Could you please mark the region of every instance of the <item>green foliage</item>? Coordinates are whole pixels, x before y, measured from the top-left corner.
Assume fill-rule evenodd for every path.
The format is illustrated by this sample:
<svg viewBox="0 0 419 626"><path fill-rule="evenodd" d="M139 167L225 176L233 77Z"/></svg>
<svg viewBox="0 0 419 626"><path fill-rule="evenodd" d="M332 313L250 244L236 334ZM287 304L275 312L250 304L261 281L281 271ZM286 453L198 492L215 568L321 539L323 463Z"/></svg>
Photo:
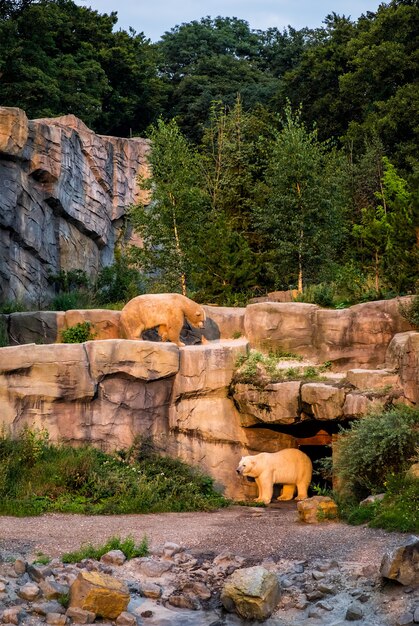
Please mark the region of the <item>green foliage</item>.
<svg viewBox="0 0 419 626"><path fill-rule="evenodd" d="M345 206L346 198L342 181L344 177L344 168L340 157L326 146L318 141L316 131L308 131L301 120L301 111L293 113L289 105L285 109L282 131L277 134L268 171L266 177L266 184L269 189L268 201L257 209L257 219L261 232L265 235L274 254L273 260L278 276L278 282L283 285L297 285L300 292L306 282L315 280L325 274L337 255L339 246L344 242L344 231L343 210Z"/></svg>
<svg viewBox="0 0 419 626"><path fill-rule="evenodd" d="M419 411L401 405L382 413L372 413L362 419L353 422L350 429L341 433L333 470L346 492L361 498L373 493L378 493L383 491L389 475L402 473L407 467L409 460L413 455L419 443Z"/></svg>
<svg viewBox="0 0 419 626"><path fill-rule="evenodd" d="M390 475L385 484L386 492L383 499L370 504L360 505L353 503L343 508L345 519L351 524L356 525L365 523L374 528L382 528L388 531L407 532L417 533L419 529L418 511L419 505L419 479L409 478L402 474Z"/></svg>
<svg viewBox="0 0 419 626"><path fill-rule="evenodd" d="M408 303L402 302L399 303L399 310L401 314L411 325L414 329L419 330L419 294L415 294Z"/></svg>
<svg viewBox="0 0 419 626"><path fill-rule="evenodd" d="M116 258L114 264L103 268L99 273L96 284L95 294L95 298L100 305L121 302L126 302L138 295L144 293L144 289L140 272L131 264L128 256L116 252L115 256Z"/></svg>
<svg viewBox="0 0 419 626"><path fill-rule="evenodd" d="M75 324L75 325L63 330L61 333L61 339L62 343L81 343L95 339L94 338L96 334L92 332L91 323L92 322L86 321Z"/></svg>
<svg viewBox="0 0 419 626"><path fill-rule="evenodd" d="M7 301L0 305L0 313L5 314L11 314L17 312L24 312L28 310L27 306L22 302L18 300L14 301Z"/></svg>
<svg viewBox="0 0 419 626"><path fill-rule="evenodd" d="M2 317L0 317L0 347L4 347L9 345L9 337L7 329L7 325L6 320Z"/></svg>
<svg viewBox="0 0 419 626"><path fill-rule="evenodd" d="M147 440L129 450L121 453L117 456L108 455L92 447L73 448L66 445L55 446L49 443L46 433L25 429L18 439L12 439L4 433L0 439L0 514L23 516L54 512L89 514L119 514L178 511L211 510L227 504L226 500L214 490L212 479L178 460L159 456L152 443Z"/></svg>
<svg viewBox="0 0 419 626"><path fill-rule="evenodd" d="M0 14L0 99L3 105L18 106L26 111L30 119L73 113L95 130L104 134L129 135L130 131L143 131L158 114L164 97L165 89L162 81L157 78L156 51L142 33L113 31L117 19L116 12L101 14L89 8L79 6L70 0L44 0L40 2L21 2L18 10Z"/></svg>
<svg viewBox="0 0 419 626"><path fill-rule="evenodd" d="M331 362L326 362L321 366L317 367L313 366L303 366L283 368L279 366L281 362L289 360L301 360L301 356L295 355L286 352L278 351L267 354L254 349L251 349L248 355L239 357L236 364L236 370L233 377L233 384L237 382L251 384L262 388L271 383L283 380L325 380L323 374L329 370L331 366Z"/></svg>
<svg viewBox="0 0 419 626"><path fill-rule="evenodd" d="M34 565L38 564L41 565L48 565L51 560L51 558L41 552L38 552L36 556L36 558L33 562Z"/></svg>
<svg viewBox="0 0 419 626"><path fill-rule="evenodd" d="M64 311L75 309L84 309L93 308L95 305L91 284L85 271L80 269L73 269L68 271L62 270L57 274L48 276L48 281L54 288L57 294L53 299L50 306L51 310Z"/></svg>
<svg viewBox="0 0 419 626"><path fill-rule="evenodd" d="M95 547L91 543L82 546L78 551L63 554L62 559L62 563L77 563L85 559L92 559L99 560L103 555L112 550L118 550L122 551L127 559L148 556L148 540L145 535L138 546L133 537L129 536L122 540L117 536L113 536L103 544Z"/></svg>

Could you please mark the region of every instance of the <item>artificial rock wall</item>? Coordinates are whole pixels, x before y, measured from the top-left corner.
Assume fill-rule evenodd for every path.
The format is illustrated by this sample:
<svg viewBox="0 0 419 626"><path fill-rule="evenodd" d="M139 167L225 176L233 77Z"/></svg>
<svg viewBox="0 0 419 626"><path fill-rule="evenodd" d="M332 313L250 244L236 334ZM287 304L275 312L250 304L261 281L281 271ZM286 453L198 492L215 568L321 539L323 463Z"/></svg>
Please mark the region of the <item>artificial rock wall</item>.
<svg viewBox="0 0 419 626"><path fill-rule="evenodd" d="M358 305L344 311L328 311L301 303L257 304L242 308L207 307L212 335L208 343L180 348L169 343L119 339L119 311L84 311L18 313L3 317L12 345L0 349L0 402L3 424L15 434L25 424L48 430L53 440L65 440L74 444L89 443L108 449L129 447L137 435L152 436L162 451L196 465L211 475L227 496L242 500L254 492L254 486L238 478L235 471L241 455L304 445L298 435L282 427L310 425L313 435L332 423L362 417L371 406L402 402L412 406L419 405L419 333L413 332L399 314L397 300ZM335 371L324 381L291 380L268 385L264 388L232 382L239 357L246 355L250 347L264 345L272 349L291 349L305 357L312 355L319 364L328 356ZM60 330L86 319L91 321L98 338L83 344L58 344ZM326 312L330 324L319 324ZM313 341L317 342L318 352L313 353Z"/></svg>
<svg viewBox="0 0 419 626"><path fill-rule="evenodd" d="M96 135L78 119L71 115L50 119L28 120L24 112L18 108L0 107L0 301L17 300L40 307L53 295L47 278L61 270L82 269L93 276L101 266L112 264L115 244L121 234L126 208L140 197L137 182L138 175L146 172L146 156L149 145L147 141L139 138L127 139Z"/></svg>

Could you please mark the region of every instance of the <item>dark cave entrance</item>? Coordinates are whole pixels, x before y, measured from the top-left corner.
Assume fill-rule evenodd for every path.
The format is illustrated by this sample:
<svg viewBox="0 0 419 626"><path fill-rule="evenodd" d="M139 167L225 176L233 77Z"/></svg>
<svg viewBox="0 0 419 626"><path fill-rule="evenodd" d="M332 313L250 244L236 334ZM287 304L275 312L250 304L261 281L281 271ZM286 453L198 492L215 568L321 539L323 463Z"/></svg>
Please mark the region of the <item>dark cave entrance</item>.
<svg viewBox="0 0 419 626"><path fill-rule="evenodd" d="M309 491L309 496L320 495L313 489L313 485L317 486L321 489L332 489L332 478L325 477L320 470L319 460L325 458L331 458L333 454L333 444L337 439L341 428L349 426L349 420L344 422L310 419L294 423L289 425L279 424L259 424L252 427L257 429L262 428L288 435L294 438L296 447L309 456L313 464L313 473L312 486ZM274 499L279 495L281 487L275 485L274 492Z"/></svg>

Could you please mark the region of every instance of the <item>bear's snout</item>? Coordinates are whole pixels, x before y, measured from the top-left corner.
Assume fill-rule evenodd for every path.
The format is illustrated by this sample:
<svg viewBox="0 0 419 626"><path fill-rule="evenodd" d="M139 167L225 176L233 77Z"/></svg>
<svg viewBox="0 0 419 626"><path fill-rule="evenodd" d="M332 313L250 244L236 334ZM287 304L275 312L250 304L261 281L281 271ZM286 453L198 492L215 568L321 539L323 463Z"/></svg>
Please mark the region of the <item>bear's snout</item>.
<svg viewBox="0 0 419 626"><path fill-rule="evenodd" d="M243 468L239 467L237 467L236 471L240 476L243 472Z"/></svg>

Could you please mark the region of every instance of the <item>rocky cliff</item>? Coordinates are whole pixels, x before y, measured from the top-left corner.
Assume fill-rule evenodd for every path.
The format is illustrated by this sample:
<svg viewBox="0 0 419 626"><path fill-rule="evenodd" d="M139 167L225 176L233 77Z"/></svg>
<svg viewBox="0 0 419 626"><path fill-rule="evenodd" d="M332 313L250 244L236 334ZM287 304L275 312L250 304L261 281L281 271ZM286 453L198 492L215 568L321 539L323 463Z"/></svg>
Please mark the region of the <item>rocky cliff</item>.
<svg viewBox="0 0 419 626"><path fill-rule="evenodd" d="M16 108L0 107L0 300L21 300L28 304L42 305L51 296L48 275L57 273L61 270L83 269L90 275L96 273L99 267L112 263L115 243L120 235L126 208L138 198L137 176L145 171L148 141L140 138L128 139L96 135L79 120L71 115L50 119L28 120L24 112Z"/></svg>

